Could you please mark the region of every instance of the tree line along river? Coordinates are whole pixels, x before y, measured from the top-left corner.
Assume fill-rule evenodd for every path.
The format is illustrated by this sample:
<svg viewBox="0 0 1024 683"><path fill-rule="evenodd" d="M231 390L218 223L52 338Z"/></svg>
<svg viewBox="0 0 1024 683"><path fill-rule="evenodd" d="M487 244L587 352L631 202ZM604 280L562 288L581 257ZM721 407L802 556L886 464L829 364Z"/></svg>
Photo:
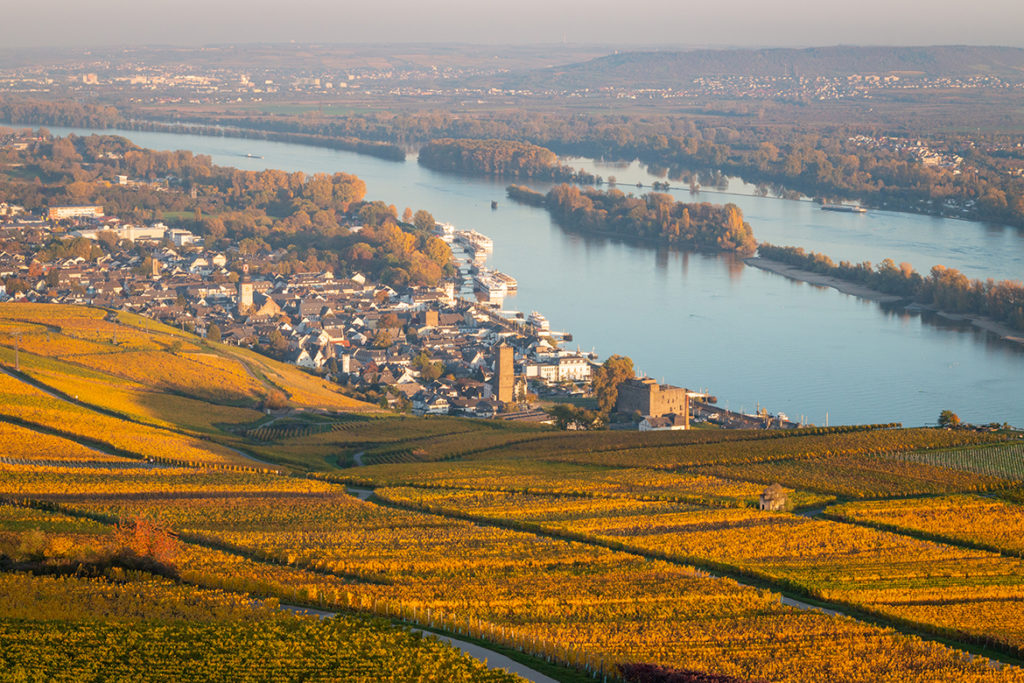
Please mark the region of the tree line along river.
<svg viewBox="0 0 1024 683"><path fill-rule="evenodd" d="M185 149L212 156L214 163L243 169L354 173L367 182L367 198L429 211L439 220L480 231L495 241L489 264L518 278L519 292L505 307L544 312L554 328L572 332L579 347L603 356L616 353L632 356L639 371L675 384L708 389L729 409L751 412L758 406L821 424L898 422L910 425L933 424L942 409L952 409L967 421L1024 423L1024 348L932 314L911 313L749 267L732 256L692 253L567 232L552 222L546 210L505 200L506 179L468 177L430 171L410 157L404 163L298 144L193 135L49 127L54 134L119 134L144 147L162 150ZM742 209L758 240L823 252L836 260L909 262L923 274L937 263L963 271L969 278L1022 279L1024 275L1024 233L1013 228L876 210L863 215L825 212L811 202L755 196L752 187L733 179L724 193L708 188L694 197L686 187L669 191L680 201L734 202ZM665 179L650 175L638 164L609 164L584 158L562 161L617 180L622 191L647 192L635 186ZM516 181L545 192L550 183Z"/></svg>

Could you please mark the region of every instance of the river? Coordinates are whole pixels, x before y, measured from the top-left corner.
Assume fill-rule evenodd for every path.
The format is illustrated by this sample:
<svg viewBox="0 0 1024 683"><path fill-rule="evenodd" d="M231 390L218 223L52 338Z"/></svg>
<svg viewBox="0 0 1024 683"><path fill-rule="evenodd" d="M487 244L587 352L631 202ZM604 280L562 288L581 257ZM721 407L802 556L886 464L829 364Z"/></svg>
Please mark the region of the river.
<svg viewBox="0 0 1024 683"><path fill-rule="evenodd" d="M366 181L368 198L430 211L437 219L482 232L495 241L489 264L518 278L520 291L506 305L524 311L539 310L549 318L552 328L569 331L583 350L630 355L639 371L681 386L709 389L727 408L752 412L758 405L818 424L901 422L907 425L933 424L942 409L951 409L966 421L1024 423L1024 349L972 328L891 309L832 290L800 283L746 265L727 255L698 254L569 233L555 225L544 210L512 203L504 197L505 180L448 175L422 168L412 158L402 163L317 147L266 141L163 133L77 130L49 127L56 134L97 132L123 135L141 146L157 149L187 149L212 156L214 163L252 170L275 168L289 171L354 173ZM907 261L923 272L938 263L960 269L971 278L1024 278L1024 233L1013 228L883 211L863 215L823 212L810 202L752 196L753 188L734 181L728 195L704 190L696 199L685 189L671 191L683 201L734 202L741 207L758 240L824 252L838 260ZM572 161L605 176L615 175L624 192L655 179L637 164L613 165L587 160ZM543 192L546 183L525 183Z"/></svg>

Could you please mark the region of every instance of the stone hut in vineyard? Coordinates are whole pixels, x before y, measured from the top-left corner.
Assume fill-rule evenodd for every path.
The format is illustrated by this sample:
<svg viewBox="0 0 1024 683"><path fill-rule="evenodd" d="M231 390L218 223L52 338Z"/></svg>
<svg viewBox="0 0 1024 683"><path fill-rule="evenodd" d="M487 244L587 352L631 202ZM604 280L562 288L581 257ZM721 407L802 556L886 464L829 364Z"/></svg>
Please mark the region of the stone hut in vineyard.
<svg viewBox="0 0 1024 683"><path fill-rule="evenodd" d="M759 506L760 510L773 511L781 511L785 509L787 501L786 493L781 485L777 483L774 483L765 489L759 498Z"/></svg>

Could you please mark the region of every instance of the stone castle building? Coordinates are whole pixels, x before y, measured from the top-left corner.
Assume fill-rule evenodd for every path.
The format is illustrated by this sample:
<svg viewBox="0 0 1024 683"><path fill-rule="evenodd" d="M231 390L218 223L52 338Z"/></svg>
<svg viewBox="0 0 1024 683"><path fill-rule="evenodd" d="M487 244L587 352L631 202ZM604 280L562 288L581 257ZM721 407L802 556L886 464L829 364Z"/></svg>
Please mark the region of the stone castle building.
<svg viewBox="0 0 1024 683"><path fill-rule="evenodd" d="M670 414L684 416L688 421L689 415L689 402L686 389L666 384L660 384L652 378L642 378L626 380L619 385L615 408L617 412L630 414L637 412L644 416L658 417Z"/></svg>

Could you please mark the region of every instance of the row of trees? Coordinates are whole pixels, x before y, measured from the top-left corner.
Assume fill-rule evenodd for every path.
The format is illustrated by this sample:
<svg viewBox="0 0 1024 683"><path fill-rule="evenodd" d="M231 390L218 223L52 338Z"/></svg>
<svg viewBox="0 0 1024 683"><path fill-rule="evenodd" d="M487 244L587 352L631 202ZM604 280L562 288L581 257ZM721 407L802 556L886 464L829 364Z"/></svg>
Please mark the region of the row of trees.
<svg viewBox="0 0 1024 683"><path fill-rule="evenodd" d="M507 190L508 197L528 204L545 207L560 224L573 229L649 239L686 248L731 251L744 255L753 254L757 245L749 225L744 221L741 210L735 204L715 205L708 203L681 203L668 194L652 193L637 197L615 190L603 191L562 184L542 195L520 186L510 186Z"/></svg>
<svg viewBox="0 0 1024 683"><path fill-rule="evenodd" d="M955 203L957 215L1024 226L1024 177L1007 172L1013 167L1006 151L1017 144L1012 134L944 133L925 140L932 150L964 156L969 167L963 173L922 163L911 150L861 144L852 138L858 134L879 135L877 130L824 122L816 129L780 122L729 120L710 114L702 118L659 115L554 114L518 110L467 115L434 111L411 113L378 112L340 116L276 116L198 115L165 122L143 122L128 109L64 102L47 102L0 99L0 118L27 123L87 126L127 126L202 132L189 124L229 126L240 135L298 135L297 142L334 146L355 140L390 144L394 149L385 153L399 159L402 149L442 139L530 143L560 154L624 160L638 159L673 178L683 178L689 170L721 170L758 184L780 186L809 195L857 198L867 204L927 213L944 213L947 199Z"/></svg>
<svg viewBox="0 0 1024 683"><path fill-rule="evenodd" d="M432 111L400 114L381 112L314 119L294 117L195 117L196 121L256 129L313 131L327 138L355 137L410 147L437 139L517 141L542 146L558 154L622 160L638 159L678 180L692 170L721 170L756 184L780 186L809 195L856 198L867 204L926 213L944 213L943 202L951 199L969 217L1024 226L1024 178L1008 173L1007 159L1001 150L1016 144L1010 135L947 133L925 140L933 150L962 155L971 169L961 173L921 163L912 151L860 144L851 138L859 134L879 135L875 129L824 123L816 129L778 122L767 125L735 119L725 123L719 115L700 118L654 115L559 114L517 111L494 112L469 115Z"/></svg>
<svg viewBox="0 0 1024 683"><path fill-rule="evenodd" d="M764 258L792 265L802 269L857 283L878 291L904 297L949 313L983 315L1018 330L1024 330L1024 283L1017 281L971 280L957 270L940 265L934 266L926 277L918 273L907 263L895 264L890 258L873 267L869 261L856 264L844 261L836 264L826 255L806 251L797 247L782 247L764 243L759 246L759 254Z"/></svg>
<svg viewBox="0 0 1024 683"><path fill-rule="evenodd" d="M558 164L558 159L554 152L543 147L518 141L500 140L451 139L447 138L432 141L420 148L418 160L421 165L437 170L455 172L524 177L584 183L593 183L598 179L594 175Z"/></svg>

